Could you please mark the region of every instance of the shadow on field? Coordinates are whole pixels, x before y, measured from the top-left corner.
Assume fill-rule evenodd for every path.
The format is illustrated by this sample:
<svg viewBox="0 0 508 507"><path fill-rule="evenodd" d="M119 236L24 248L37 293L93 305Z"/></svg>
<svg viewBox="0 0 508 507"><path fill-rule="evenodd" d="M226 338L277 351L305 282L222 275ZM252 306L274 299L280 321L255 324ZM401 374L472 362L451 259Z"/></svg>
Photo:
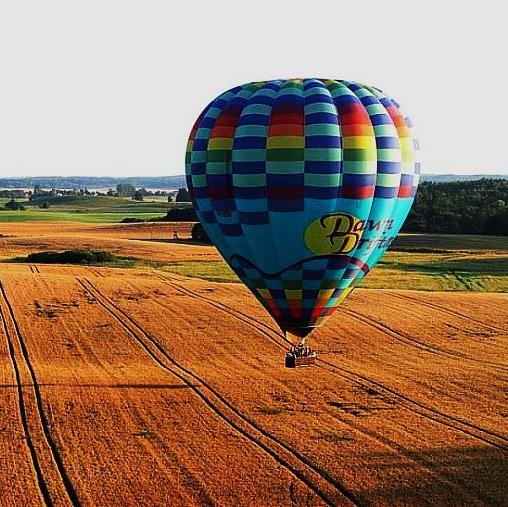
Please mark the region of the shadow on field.
<svg viewBox="0 0 508 507"><path fill-rule="evenodd" d="M496 257L470 259L465 257L462 259L446 260L442 260L418 263L409 263L384 261L380 261L380 265L390 267L392 266L403 271L441 273L458 272L465 272L477 275L506 275L508 272L508 258L494 258Z"/></svg>
<svg viewBox="0 0 508 507"><path fill-rule="evenodd" d="M443 480L459 487L470 500L472 504L495 505L508 505L508 484L506 480L507 460L506 452L492 447L483 446L481 447L450 447L425 451L408 451L406 457L394 458L394 454L382 453L364 453L361 462L362 471L367 474L382 471L395 475L403 472L406 480L391 488L386 483L377 490L366 490L362 492L369 497L379 499L380 503L389 503L394 500L410 504L416 495L420 498L427 498L430 504L439 504L443 499ZM464 498L456 498L456 505L464 505ZM422 468L427 469L429 473L422 474Z"/></svg>
<svg viewBox="0 0 508 507"><path fill-rule="evenodd" d="M203 242L191 239L191 238L174 239L154 238L128 238L129 240L134 241L157 242L161 243L174 244L186 245L193 246L213 246L209 243Z"/></svg>

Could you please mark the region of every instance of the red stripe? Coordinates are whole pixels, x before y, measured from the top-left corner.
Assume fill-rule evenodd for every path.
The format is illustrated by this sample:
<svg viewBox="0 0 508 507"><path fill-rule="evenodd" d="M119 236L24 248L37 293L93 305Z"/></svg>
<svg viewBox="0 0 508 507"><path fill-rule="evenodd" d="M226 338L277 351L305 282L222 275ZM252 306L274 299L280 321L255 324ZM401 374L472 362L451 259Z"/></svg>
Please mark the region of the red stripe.
<svg viewBox="0 0 508 507"><path fill-rule="evenodd" d="M312 312L311 317L315 318L320 317L324 307L325 303L324 301L323 303L319 303L313 308Z"/></svg>
<svg viewBox="0 0 508 507"><path fill-rule="evenodd" d="M400 127L401 126L407 126L405 121L402 115L398 109L395 106L391 105L385 108L387 110L395 125L396 126Z"/></svg>
<svg viewBox="0 0 508 507"><path fill-rule="evenodd" d="M293 124L304 125L304 115L295 113L280 113L278 114L273 114L270 118L270 125L278 124L276 125L285 124Z"/></svg>
<svg viewBox="0 0 508 507"><path fill-rule="evenodd" d="M220 126L236 126L238 120L238 116L236 115L221 114L217 119L214 128Z"/></svg>
<svg viewBox="0 0 508 507"><path fill-rule="evenodd" d="M347 114L355 114L362 113L366 114L364 106L358 101L358 102L353 103L339 104L338 103L337 108L340 113Z"/></svg>
<svg viewBox="0 0 508 507"><path fill-rule="evenodd" d="M227 187L209 186L208 189L208 193L210 198L217 199L223 199L232 198L233 196L232 187Z"/></svg>
<svg viewBox="0 0 508 507"><path fill-rule="evenodd" d="M349 198L355 198L360 199L373 197L375 190L375 185L370 186L348 187L342 187L342 197Z"/></svg>
<svg viewBox="0 0 508 507"><path fill-rule="evenodd" d="M405 198L412 197L413 187L414 186L401 186L399 189L397 196L398 197Z"/></svg>
<svg viewBox="0 0 508 507"><path fill-rule="evenodd" d="M371 125L369 117L364 110L363 112L351 113L342 114L339 110L339 120L341 125L360 124L367 125Z"/></svg>
<svg viewBox="0 0 508 507"><path fill-rule="evenodd" d="M358 124L344 125L341 124L341 129L343 137L354 136L358 136L371 135L372 133L371 125L362 124Z"/></svg>
<svg viewBox="0 0 508 507"><path fill-rule="evenodd" d="M224 138L234 138L235 126L217 126L215 127L214 127L211 133L210 138L215 138L219 137Z"/></svg>
<svg viewBox="0 0 508 507"><path fill-rule="evenodd" d="M275 302L271 299L264 299L264 300L267 304L269 307L271 311L275 316L280 317L282 316L280 309L276 306Z"/></svg>
<svg viewBox="0 0 508 507"><path fill-rule="evenodd" d="M356 265L361 268L364 264L364 262L357 258L352 258L351 261L351 263Z"/></svg>
<svg viewBox="0 0 508 507"><path fill-rule="evenodd" d="M268 137L281 136L304 136L304 128L303 124L279 124L275 125L270 125L268 132Z"/></svg>
<svg viewBox="0 0 508 507"><path fill-rule="evenodd" d="M302 316L301 302L297 300L288 300L289 309L291 317L296 318L301 318Z"/></svg>
<svg viewBox="0 0 508 507"><path fill-rule="evenodd" d="M266 190L267 190L267 199L297 199L302 198L303 200L304 194L304 187L272 187L268 186Z"/></svg>

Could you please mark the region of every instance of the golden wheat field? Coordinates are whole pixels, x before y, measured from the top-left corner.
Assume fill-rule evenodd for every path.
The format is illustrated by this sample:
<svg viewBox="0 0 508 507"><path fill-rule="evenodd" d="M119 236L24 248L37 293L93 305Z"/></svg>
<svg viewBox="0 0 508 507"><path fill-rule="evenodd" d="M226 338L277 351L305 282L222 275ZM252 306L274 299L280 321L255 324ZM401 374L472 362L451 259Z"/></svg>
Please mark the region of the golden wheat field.
<svg viewBox="0 0 508 507"><path fill-rule="evenodd" d="M146 264L128 268L34 264L9 261L0 264L0 505L28 506L279 505L447 505L508 505L508 294L357 289L325 326L311 335L320 355L317 366L292 370L283 368L285 350L290 347L272 320L242 285L187 277ZM218 261L215 249L171 240L173 228L161 239L161 224L137 226L25 222L0 228L0 256L5 260L39 250L77 248L102 248L118 254L161 262ZM179 232L184 238L190 229L185 223Z"/></svg>

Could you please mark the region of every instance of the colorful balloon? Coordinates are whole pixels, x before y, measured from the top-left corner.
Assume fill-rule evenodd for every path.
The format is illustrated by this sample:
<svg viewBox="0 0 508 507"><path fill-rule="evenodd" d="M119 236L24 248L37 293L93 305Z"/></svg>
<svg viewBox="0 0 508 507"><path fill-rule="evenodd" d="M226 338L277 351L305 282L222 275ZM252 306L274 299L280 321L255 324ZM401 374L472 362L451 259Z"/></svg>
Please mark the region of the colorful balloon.
<svg viewBox="0 0 508 507"><path fill-rule="evenodd" d="M302 338L325 321L358 283L377 262L398 233L409 211L418 185L419 165L416 160L417 142L411 132L411 122L400 112L398 104L375 87L341 80L291 79L249 83L227 91L211 102L197 119L189 138L186 161L186 174L189 191L200 221L219 251L238 276L265 307L283 330Z"/></svg>

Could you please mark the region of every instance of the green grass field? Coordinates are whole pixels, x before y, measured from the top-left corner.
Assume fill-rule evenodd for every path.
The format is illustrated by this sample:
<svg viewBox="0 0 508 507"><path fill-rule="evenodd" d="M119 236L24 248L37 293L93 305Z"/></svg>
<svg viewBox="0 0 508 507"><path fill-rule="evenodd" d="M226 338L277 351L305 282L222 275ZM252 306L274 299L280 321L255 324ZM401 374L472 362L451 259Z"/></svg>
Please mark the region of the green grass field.
<svg viewBox="0 0 508 507"><path fill-rule="evenodd" d="M94 223L116 223L127 217L146 219L163 216L170 207L183 205L179 203L169 203L159 198L148 198L143 201L136 201L126 198L103 196L63 196L61 197L43 197L30 202L18 200L27 209L23 211L0 211L0 222L41 221L72 221ZM42 209L38 206L44 202L50 203L50 209ZM0 209L10 199L2 198L0 202Z"/></svg>
<svg viewBox="0 0 508 507"><path fill-rule="evenodd" d="M74 212L62 211L40 210L28 210L23 212L19 211L4 211L0 212L0 222L18 222L41 221L70 221L88 223L116 223L120 222L127 217L134 217L142 219L146 219L164 216L164 213L123 212Z"/></svg>
<svg viewBox="0 0 508 507"><path fill-rule="evenodd" d="M489 236L441 235L402 234L377 265L359 285L366 288L405 289L439 291L508 292L508 238ZM172 272L219 282L239 282L238 278L224 261L197 262L175 263L165 267Z"/></svg>
<svg viewBox="0 0 508 507"><path fill-rule="evenodd" d="M472 257L466 254L424 254L393 252L388 252L378 264L359 285L364 288L405 289L437 291L508 292L508 254L491 257ZM217 282L239 282L238 278L225 262L221 261L211 262L194 262L169 264L164 268L175 273L204 279Z"/></svg>
<svg viewBox="0 0 508 507"><path fill-rule="evenodd" d="M372 288L466 291L508 292L508 237L451 235L401 234L379 263L362 282L361 287ZM50 208L46 210L38 208L39 202L22 202L27 207L26 211L0 211L0 222L41 221L70 221L94 223L116 223L127 217L146 219L163 216L169 207L183 205L179 203L167 203L158 199L141 201L103 196L66 196L39 199L50 202ZM220 282L239 282L236 276L224 261L206 262L181 262L165 264L163 269L189 276ZM9 199L0 199L1 206Z"/></svg>

